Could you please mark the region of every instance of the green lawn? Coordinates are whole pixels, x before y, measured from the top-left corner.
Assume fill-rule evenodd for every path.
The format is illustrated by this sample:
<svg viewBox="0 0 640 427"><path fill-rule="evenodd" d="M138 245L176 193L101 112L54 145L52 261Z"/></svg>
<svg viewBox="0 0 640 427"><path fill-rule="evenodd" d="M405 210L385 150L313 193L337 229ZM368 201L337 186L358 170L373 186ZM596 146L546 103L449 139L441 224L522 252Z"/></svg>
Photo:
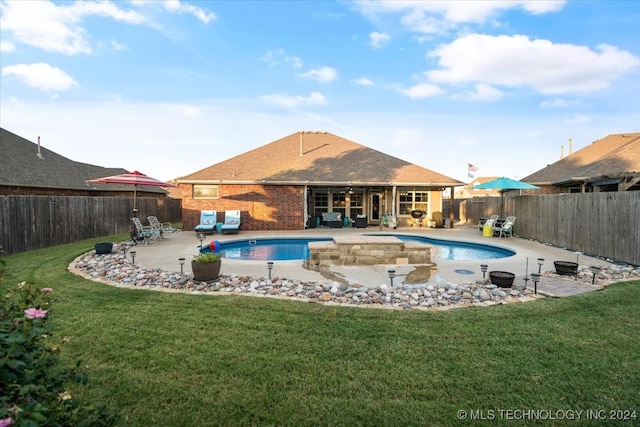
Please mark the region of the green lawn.
<svg viewBox="0 0 640 427"><path fill-rule="evenodd" d="M68 363L81 358L91 381L88 387L74 387L84 401L100 401L121 411L123 426L307 425L442 425L603 425L603 420L570 420L531 421L534 412L499 412L503 410L540 411L542 417L579 416L563 410L591 410L609 418L609 410L635 410L636 419L625 422L606 420L605 425L640 425L640 281L615 284L600 292L561 299L545 299L522 304L434 312L325 307L314 304L244 297L189 295L114 288L82 279L65 271L73 258L92 249L102 238L6 257L7 271L3 288L26 279L54 288L53 323L57 338L70 337L62 358ZM468 411L466 420L457 417L460 410ZM470 420L471 415L486 419Z"/></svg>

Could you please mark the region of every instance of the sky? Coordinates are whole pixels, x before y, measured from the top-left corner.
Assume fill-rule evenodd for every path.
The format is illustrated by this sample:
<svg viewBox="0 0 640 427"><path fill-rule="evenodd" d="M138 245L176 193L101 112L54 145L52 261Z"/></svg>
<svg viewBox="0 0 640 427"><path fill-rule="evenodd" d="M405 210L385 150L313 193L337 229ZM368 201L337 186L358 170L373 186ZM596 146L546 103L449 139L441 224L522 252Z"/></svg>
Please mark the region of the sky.
<svg viewBox="0 0 640 427"><path fill-rule="evenodd" d="M39 135L42 146L74 161L141 172L161 180L173 180L302 130L326 131L464 182L471 182L469 165L473 165L473 177L502 176L520 179L605 136L640 131L640 2L634 1L241 1L0 1L0 126L35 143Z"/></svg>

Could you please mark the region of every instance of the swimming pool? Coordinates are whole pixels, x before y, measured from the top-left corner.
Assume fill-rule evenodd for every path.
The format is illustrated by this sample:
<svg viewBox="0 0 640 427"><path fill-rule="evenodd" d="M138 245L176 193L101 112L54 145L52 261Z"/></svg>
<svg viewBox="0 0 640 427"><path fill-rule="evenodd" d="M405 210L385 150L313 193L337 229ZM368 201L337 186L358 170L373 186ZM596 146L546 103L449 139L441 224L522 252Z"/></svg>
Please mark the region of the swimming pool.
<svg viewBox="0 0 640 427"><path fill-rule="evenodd" d="M332 238L263 238L258 239L220 242L220 253L223 258L235 260L268 261L303 260L309 258L309 252L308 243L315 241L332 241ZM503 258L511 256L516 253L508 249L482 244L436 239L419 236L392 234L375 234L377 235L392 236L404 241L414 241L432 245L432 259L457 260L474 260ZM201 250L205 252L212 252L208 247Z"/></svg>

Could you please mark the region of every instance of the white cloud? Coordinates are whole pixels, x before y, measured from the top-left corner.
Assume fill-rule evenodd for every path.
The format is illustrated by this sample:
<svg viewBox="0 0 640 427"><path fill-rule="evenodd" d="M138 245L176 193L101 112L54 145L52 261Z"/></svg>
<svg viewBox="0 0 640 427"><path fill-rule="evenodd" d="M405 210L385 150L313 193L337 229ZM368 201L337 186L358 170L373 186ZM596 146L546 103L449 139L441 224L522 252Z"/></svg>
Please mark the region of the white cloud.
<svg viewBox="0 0 640 427"><path fill-rule="evenodd" d="M44 63L37 63L35 64L21 64L3 67L1 72L2 76L14 76L29 86L35 88L45 91L64 91L78 85L76 81L62 70Z"/></svg>
<svg viewBox="0 0 640 427"><path fill-rule="evenodd" d="M43 50L71 55L91 53L91 47L88 41L85 29L79 23L84 17L94 15L107 17L120 21L131 23L144 23L144 17L133 10L124 11L113 3L107 2L80 2L59 4L48 1L31 1L17 2L2 2L2 15L0 22L3 32L9 33L15 41L37 47Z"/></svg>
<svg viewBox="0 0 640 427"><path fill-rule="evenodd" d="M464 24L483 24L497 18L500 14L512 9L520 9L532 14L539 14L560 11L566 5L566 0L559 0L541 1L537 0L497 1L457 0L459 1L381 1L355 2L356 6L364 15L373 16L384 14L400 14L400 20L409 30L424 33L440 33Z"/></svg>
<svg viewBox="0 0 640 427"><path fill-rule="evenodd" d="M428 54L432 57L437 57L441 69L428 71L426 74L432 82L457 84L477 82L492 85L511 87L529 86L544 94L556 94L576 92L594 92L608 87L611 81L640 67L640 59L632 54L612 46L600 45L595 51L583 46L564 44L555 44L546 40L531 40L526 36L493 36L477 34L472 34L460 38L449 44L443 45Z"/></svg>
<svg viewBox="0 0 640 427"><path fill-rule="evenodd" d="M262 99L272 104L288 108L293 108L304 105L321 105L326 104L326 99L321 93L313 92L307 97L286 95L282 94L271 94L262 96Z"/></svg>
<svg viewBox="0 0 640 427"><path fill-rule="evenodd" d="M475 84L475 92L469 92L468 95L469 100L473 101L488 102L495 101L501 99L504 95L504 93L493 87L489 85L483 84Z"/></svg>
<svg viewBox="0 0 640 427"><path fill-rule="evenodd" d="M320 68L319 68L308 71L309 72L299 74L298 77L311 79L326 83L327 82L331 82L337 78L337 71L333 68L325 66Z"/></svg>
<svg viewBox="0 0 640 427"><path fill-rule="evenodd" d="M216 15L212 12L202 8L188 4L182 3L178 0L167 0L164 4L166 9L171 12L187 13L191 14L201 21L206 24L216 19Z"/></svg>
<svg viewBox="0 0 640 427"><path fill-rule="evenodd" d="M389 42L390 38L390 36L383 33L373 32L369 34L369 41L370 45L374 48L379 48L383 46L385 44Z"/></svg>
<svg viewBox="0 0 640 427"><path fill-rule="evenodd" d="M15 44L9 41L1 40L0 41L0 52L11 52L15 50Z"/></svg>
<svg viewBox="0 0 640 427"><path fill-rule="evenodd" d="M353 82L353 83L359 86L373 86L374 84L372 80L366 77L360 77L351 81Z"/></svg>
<svg viewBox="0 0 640 427"><path fill-rule="evenodd" d="M425 83L421 83L407 89L402 89L401 92L410 98L415 99L427 98L432 97L446 93L446 91L436 85L432 84Z"/></svg>
<svg viewBox="0 0 640 427"><path fill-rule="evenodd" d="M285 50L281 49L275 50L270 50L264 55L260 59L264 62L268 63L270 67L274 67L279 66L282 62L292 65L294 68L299 69L303 66L303 61L298 57L287 54Z"/></svg>
<svg viewBox="0 0 640 427"><path fill-rule="evenodd" d="M169 109L182 116L187 117L199 117L201 114L201 110L199 107L188 105L169 105Z"/></svg>

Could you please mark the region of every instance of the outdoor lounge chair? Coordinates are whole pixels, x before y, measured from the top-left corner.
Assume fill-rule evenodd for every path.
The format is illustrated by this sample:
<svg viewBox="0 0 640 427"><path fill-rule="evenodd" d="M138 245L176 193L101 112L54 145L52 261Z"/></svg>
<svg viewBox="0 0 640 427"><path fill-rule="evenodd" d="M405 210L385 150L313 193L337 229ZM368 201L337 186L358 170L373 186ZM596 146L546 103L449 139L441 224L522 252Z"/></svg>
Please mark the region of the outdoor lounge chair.
<svg viewBox="0 0 640 427"><path fill-rule="evenodd" d="M171 234L180 231L179 229L173 227L170 222L160 222L156 216L147 216L147 221L148 219L149 224L152 228L160 230L161 237L164 238L164 234Z"/></svg>
<svg viewBox="0 0 640 427"><path fill-rule="evenodd" d="M482 232L483 229L485 225L489 225L493 226L498 219L499 219L499 215L491 215L488 219L483 217L481 217L479 222L478 225L478 229Z"/></svg>
<svg viewBox="0 0 640 427"><path fill-rule="evenodd" d="M500 239L504 234L505 238L507 235L511 237L512 235L512 228L516 218L515 216L510 216L505 219L505 221L500 225L493 226L494 236L497 232Z"/></svg>
<svg viewBox="0 0 640 427"><path fill-rule="evenodd" d="M159 237L161 237L161 231L150 226L143 226L139 218L133 217L131 220L134 226L134 230L132 234L132 238L135 244L137 245L139 241L142 241L144 245L156 244Z"/></svg>
<svg viewBox="0 0 640 427"><path fill-rule="evenodd" d="M241 220L240 211L238 210L226 210L225 215L224 222L221 228L221 233L238 233L239 228Z"/></svg>
<svg viewBox="0 0 640 427"><path fill-rule="evenodd" d="M200 214L200 222L195 228L196 233L214 233L216 230L217 212L214 210L203 210Z"/></svg>

